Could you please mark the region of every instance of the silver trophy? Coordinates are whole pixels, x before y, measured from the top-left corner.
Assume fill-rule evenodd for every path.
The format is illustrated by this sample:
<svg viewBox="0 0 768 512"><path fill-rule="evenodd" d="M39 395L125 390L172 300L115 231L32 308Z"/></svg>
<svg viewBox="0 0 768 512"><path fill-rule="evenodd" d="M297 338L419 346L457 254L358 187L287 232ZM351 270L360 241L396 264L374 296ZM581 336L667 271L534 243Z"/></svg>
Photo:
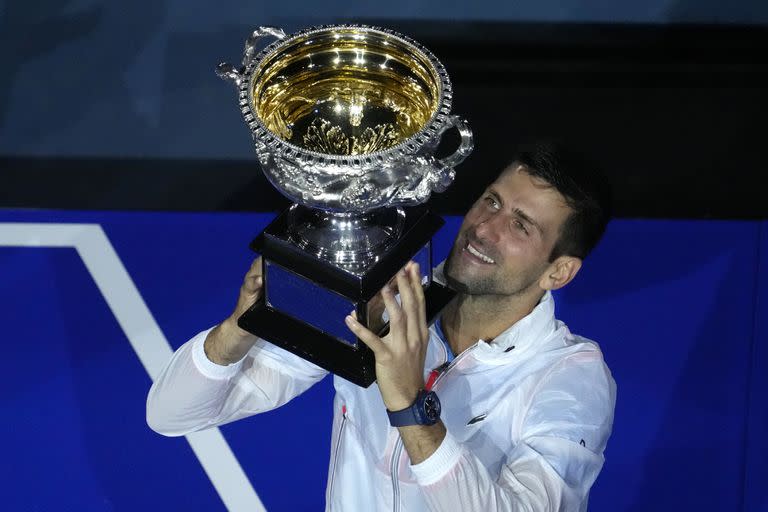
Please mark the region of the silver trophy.
<svg viewBox="0 0 768 512"><path fill-rule="evenodd" d="M241 67L220 63L216 73L236 84L241 112L252 133L260 166L273 186L295 203L253 240L251 247L263 256L264 294L239 320L240 327L362 386L369 386L375 379L373 353L345 327L344 318L353 309L362 323L378 333L387 332L377 293L407 261L416 260L426 275L423 281L430 322L450 300L454 293L432 280L431 238L444 221L423 206L433 192L443 192L454 179L454 169L473 149L472 133L465 121L451 113L452 89L446 70L431 52L412 39L387 29L357 25L318 26L289 35L274 27L260 27L247 39ZM461 137L457 150L446 158L434 157L443 134L454 127ZM256 50L267 37L274 40L261 51Z"/></svg>

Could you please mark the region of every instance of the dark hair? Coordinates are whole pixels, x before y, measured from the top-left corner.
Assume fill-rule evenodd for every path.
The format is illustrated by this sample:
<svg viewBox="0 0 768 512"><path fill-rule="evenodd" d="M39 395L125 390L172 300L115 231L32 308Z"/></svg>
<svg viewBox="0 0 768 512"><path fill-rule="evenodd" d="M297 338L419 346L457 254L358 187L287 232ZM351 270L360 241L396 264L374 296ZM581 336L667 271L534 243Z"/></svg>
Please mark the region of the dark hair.
<svg viewBox="0 0 768 512"><path fill-rule="evenodd" d="M588 255L601 239L611 215L611 191L606 177L600 168L581 154L559 143L551 141L537 141L519 146L512 161L524 165L526 173L545 181L557 190L565 199L572 212L562 225L559 237L550 255L550 262L562 255L574 256L583 259Z"/></svg>

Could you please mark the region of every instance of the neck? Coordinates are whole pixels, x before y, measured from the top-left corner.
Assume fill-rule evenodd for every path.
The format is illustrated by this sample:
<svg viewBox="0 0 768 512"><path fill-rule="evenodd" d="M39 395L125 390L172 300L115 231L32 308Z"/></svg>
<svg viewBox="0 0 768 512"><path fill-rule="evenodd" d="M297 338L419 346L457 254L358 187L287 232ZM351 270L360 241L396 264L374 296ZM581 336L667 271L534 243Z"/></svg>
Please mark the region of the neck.
<svg viewBox="0 0 768 512"><path fill-rule="evenodd" d="M446 307L442 314L442 329L454 354L459 354L480 340L491 342L500 334L530 313L543 296L543 291L535 294L516 295L512 296L486 295L477 296L460 294Z"/></svg>

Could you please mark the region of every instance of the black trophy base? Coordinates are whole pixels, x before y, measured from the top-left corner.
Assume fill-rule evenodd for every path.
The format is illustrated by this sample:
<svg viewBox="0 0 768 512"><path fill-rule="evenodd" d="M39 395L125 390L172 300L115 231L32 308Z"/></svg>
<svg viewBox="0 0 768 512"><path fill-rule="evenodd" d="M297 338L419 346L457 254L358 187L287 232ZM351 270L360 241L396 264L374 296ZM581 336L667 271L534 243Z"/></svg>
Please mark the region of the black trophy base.
<svg viewBox="0 0 768 512"><path fill-rule="evenodd" d="M374 354L362 343L355 348L342 344L334 337L306 323L268 306L263 297L241 316L238 322L240 327L341 377L362 387L369 387L376 379ZM453 299L455 292L437 283L433 282L425 291L428 323L432 323L443 308Z"/></svg>
<svg viewBox="0 0 768 512"><path fill-rule="evenodd" d="M347 328L343 318L354 310L359 321L381 335L389 329L380 316L383 308L376 297L381 288L410 260L418 261L422 270L428 322L432 323L443 308L453 299L455 292L432 280L431 238L443 223L441 218L421 206L407 210L401 235L395 243L364 270L348 271L343 267L301 249L291 241L289 221L291 209L280 215L252 242L251 249L262 254L263 296L239 318L238 325L249 332L362 387L367 387L375 381L375 361L372 351Z"/></svg>

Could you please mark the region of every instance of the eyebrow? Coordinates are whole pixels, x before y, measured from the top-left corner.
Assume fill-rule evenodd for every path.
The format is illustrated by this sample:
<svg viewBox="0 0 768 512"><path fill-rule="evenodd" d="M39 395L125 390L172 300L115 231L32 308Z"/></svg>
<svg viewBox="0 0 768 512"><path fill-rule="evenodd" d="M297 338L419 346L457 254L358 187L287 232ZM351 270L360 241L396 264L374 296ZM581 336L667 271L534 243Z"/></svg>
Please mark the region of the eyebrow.
<svg viewBox="0 0 768 512"><path fill-rule="evenodd" d="M512 208L512 212L525 222L535 227L539 232L542 236L544 233L542 227L536 222L525 212L517 207ZM503 206L504 202L500 195L491 187L487 188L487 193L493 195L498 202Z"/></svg>

